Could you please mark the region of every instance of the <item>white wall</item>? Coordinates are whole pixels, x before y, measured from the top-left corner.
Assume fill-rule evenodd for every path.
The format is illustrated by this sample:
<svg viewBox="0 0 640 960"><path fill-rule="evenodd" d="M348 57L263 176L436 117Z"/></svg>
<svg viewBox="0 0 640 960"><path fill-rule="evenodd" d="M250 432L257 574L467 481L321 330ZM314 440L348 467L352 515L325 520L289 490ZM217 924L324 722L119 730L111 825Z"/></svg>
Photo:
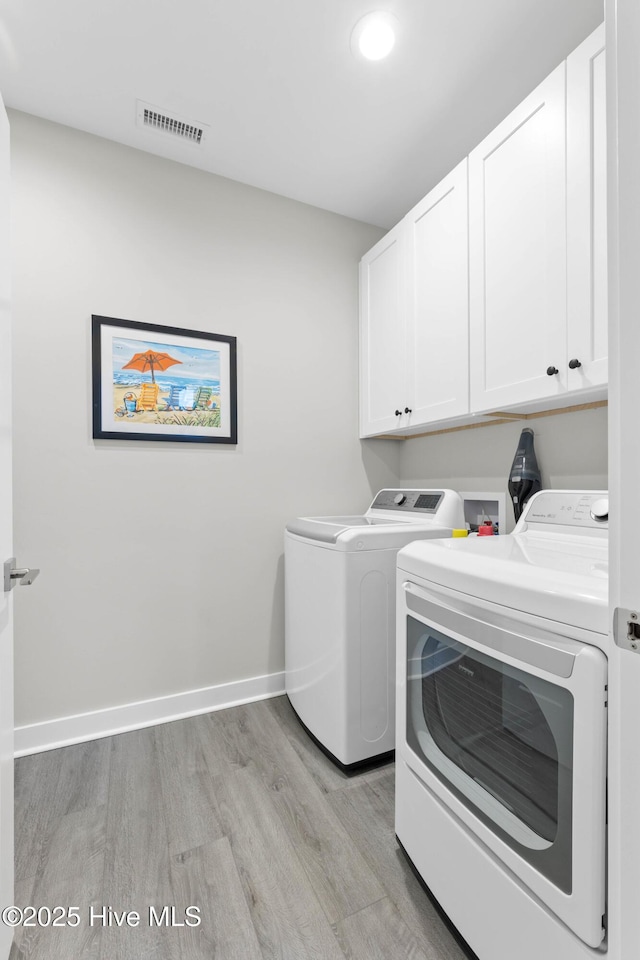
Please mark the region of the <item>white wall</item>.
<svg viewBox="0 0 640 960"><path fill-rule="evenodd" d="M565 489L607 489L607 407L511 423L410 440L401 443L400 468L401 482L406 486L448 486L462 490L506 493L509 473L523 426L531 427L534 432L534 446L544 486ZM514 518L511 506L507 501L507 532L513 528Z"/></svg>
<svg viewBox="0 0 640 960"><path fill-rule="evenodd" d="M11 113L14 187L15 542L18 562L43 568L33 588L16 591L16 724L23 725L283 670L283 598L282 531L287 518L297 515L352 512L364 508L377 488L397 482L398 444L357 440L357 262L381 234L381 230L19 113ZM236 335L239 349L239 442L237 447L91 440L90 318L91 313Z"/></svg>

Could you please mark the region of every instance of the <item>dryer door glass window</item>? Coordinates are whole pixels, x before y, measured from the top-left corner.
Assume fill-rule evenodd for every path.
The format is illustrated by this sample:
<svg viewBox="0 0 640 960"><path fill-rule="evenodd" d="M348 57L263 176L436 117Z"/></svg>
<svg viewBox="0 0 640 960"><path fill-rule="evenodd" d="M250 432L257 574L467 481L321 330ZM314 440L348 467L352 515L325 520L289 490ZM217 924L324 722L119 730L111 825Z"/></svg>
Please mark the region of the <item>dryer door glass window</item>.
<svg viewBox="0 0 640 960"><path fill-rule="evenodd" d="M567 689L457 641L409 616L408 620L408 662L407 739L410 747L467 807L522 856L567 893L571 891L571 838L573 721L573 697Z"/></svg>

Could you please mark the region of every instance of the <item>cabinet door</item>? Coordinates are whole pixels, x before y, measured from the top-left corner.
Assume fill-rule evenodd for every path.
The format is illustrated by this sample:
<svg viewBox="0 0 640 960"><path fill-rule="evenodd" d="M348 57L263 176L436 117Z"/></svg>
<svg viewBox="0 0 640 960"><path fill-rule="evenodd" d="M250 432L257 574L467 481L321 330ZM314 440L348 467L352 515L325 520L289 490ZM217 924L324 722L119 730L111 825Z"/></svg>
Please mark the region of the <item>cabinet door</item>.
<svg viewBox="0 0 640 960"><path fill-rule="evenodd" d="M605 33L603 25L582 43L567 60L567 258L568 361L578 360L582 366L568 370L568 386L571 391L607 383L607 330L608 322L607 303L606 140L605 63Z"/></svg>
<svg viewBox="0 0 640 960"><path fill-rule="evenodd" d="M411 412L407 422L412 426L464 415L469 412L468 379L468 217L467 162L465 158L404 220L407 238L407 372Z"/></svg>
<svg viewBox="0 0 640 960"><path fill-rule="evenodd" d="M507 406L563 394L566 389L566 243L565 178L565 64L561 65L473 151L469 157L471 412L503 409ZM548 367L555 367L559 373L547 376Z"/></svg>
<svg viewBox="0 0 640 960"><path fill-rule="evenodd" d="M360 268L360 436L369 436L397 429L402 421L406 424L405 406L410 406L405 373L406 326L403 225L402 222L384 237L362 258ZM402 415L396 415L396 410L402 411Z"/></svg>

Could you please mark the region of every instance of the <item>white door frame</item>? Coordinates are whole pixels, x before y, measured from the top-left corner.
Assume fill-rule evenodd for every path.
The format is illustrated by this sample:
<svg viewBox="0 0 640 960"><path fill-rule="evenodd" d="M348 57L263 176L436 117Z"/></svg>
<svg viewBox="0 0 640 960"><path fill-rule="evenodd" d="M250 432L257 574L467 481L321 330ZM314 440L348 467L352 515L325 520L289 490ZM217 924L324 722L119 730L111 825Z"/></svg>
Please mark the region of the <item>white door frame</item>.
<svg viewBox="0 0 640 960"><path fill-rule="evenodd" d="M610 368L609 407L609 482L611 506L610 537L610 613L619 607L640 613L640 524L638 487L640 480L640 394L638 390L638 361L640 357L640 5L637 0L606 0L608 171L609 317ZM640 911L637 900L640 887L640 755L638 717L640 710L640 654L618 646L612 637L609 660L609 942L610 960L636 960L640 955Z"/></svg>
<svg viewBox="0 0 640 960"><path fill-rule="evenodd" d="M8 119L0 95L0 576L5 561L12 556L12 494L11 333L10 181ZM14 719L13 714L13 605L11 593L6 593L0 583L0 694L0 893L1 909L12 904L14 895L13 812ZM0 960L7 960L12 941L12 930L0 922Z"/></svg>

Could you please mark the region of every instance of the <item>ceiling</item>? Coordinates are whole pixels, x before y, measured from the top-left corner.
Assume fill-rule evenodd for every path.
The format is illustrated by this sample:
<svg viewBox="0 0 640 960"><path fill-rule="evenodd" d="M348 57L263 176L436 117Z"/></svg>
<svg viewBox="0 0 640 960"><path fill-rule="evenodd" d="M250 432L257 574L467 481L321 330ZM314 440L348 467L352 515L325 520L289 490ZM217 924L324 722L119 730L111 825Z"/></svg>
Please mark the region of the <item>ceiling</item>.
<svg viewBox="0 0 640 960"><path fill-rule="evenodd" d="M603 20L603 0L289 0L0 0L0 90L8 106L379 226L392 226ZM401 25L396 45L389 59L373 63L355 58L350 49L350 33L361 16L375 8L393 12ZM136 99L144 100L166 112L208 125L205 142L200 146L136 126Z"/></svg>

